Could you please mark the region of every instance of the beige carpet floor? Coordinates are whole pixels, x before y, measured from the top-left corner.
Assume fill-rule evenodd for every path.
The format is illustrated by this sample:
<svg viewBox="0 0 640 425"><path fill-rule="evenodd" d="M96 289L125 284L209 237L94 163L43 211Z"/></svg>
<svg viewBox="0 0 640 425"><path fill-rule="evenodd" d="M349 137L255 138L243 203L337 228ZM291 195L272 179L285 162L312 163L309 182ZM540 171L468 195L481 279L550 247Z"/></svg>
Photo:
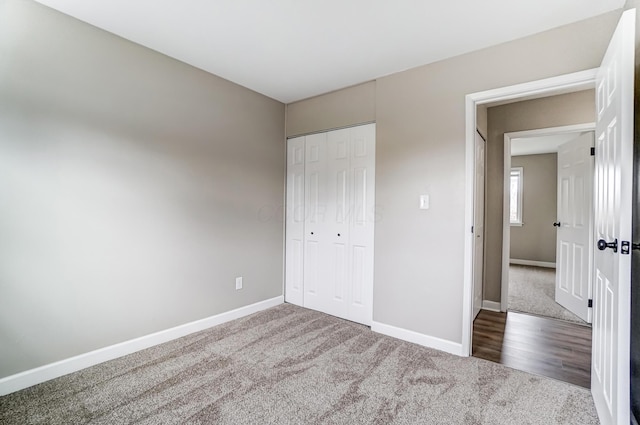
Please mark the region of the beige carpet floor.
<svg viewBox="0 0 640 425"><path fill-rule="evenodd" d="M0 424L21 424L357 424L598 424L593 402L587 389L514 370L482 359L458 357L374 333L366 327L309 310L285 304L280 306L41 384L0 398Z"/></svg>
<svg viewBox="0 0 640 425"><path fill-rule="evenodd" d="M518 265L510 265L509 270L509 278L508 309L510 310L539 315L547 317L555 318L579 324L588 325L587 323L571 312L555 302L555 269L549 268Z"/></svg>

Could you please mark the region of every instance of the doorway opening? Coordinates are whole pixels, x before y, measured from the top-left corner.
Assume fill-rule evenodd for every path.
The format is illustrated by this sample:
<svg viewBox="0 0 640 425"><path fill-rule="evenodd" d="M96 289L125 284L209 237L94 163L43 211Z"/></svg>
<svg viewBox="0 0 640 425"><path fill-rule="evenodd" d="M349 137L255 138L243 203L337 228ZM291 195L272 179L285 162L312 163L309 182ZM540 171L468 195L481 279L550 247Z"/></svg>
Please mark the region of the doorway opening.
<svg viewBox="0 0 640 425"><path fill-rule="evenodd" d="M592 221L592 202L593 162L590 152L593 142L594 123L540 128L535 130L511 131L536 125L595 120L594 90L581 90L574 93L566 93L494 106L488 104L489 162L489 197L485 214L489 221L485 231L489 243L488 274L493 273L494 300L486 301L474 324L472 355L496 362L521 370L558 379L588 388L590 384L591 344L591 329L577 316L562 307L563 299L555 296L562 292L556 290L556 252L581 252L572 245L559 244L561 220L563 233L577 220L585 233L582 247L586 257L573 256L586 266L581 276L590 276ZM585 306L592 290L590 286L576 293L583 294ZM586 151L578 152L577 162L572 155L575 145L584 149L586 141ZM495 312L486 311L493 301ZM574 107L579 105L583 112L576 114ZM573 278L575 267L569 267ZM573 317L573 323L562 322Z"/></svg>
<svg viewBox="0 0 640 425"><path fill-rule="evenodd" d="M507 87L466 95L466 163L465 220L466 226L469 231L465 239L464 252L465 259L463 303L462 355L471 355L472 345L474 302L473 272L474 268L474 246L475 236L472 232L475 218L474 204L475 188L475 146L477 122L477 107L483 105L490 105L495 106L525 100L529 100L566 93L581 91L594 88L597 68L579 72ZM483 282L483 291L484 295L483 308L502 310L502 300L487 305L487 285L486 278ZM485 253L489 251L488 242L485 241Z"/></svg>
<svg viewBox="0 0 640 425"><path fill-rule="evenodd" d="M592 310L588 305L592 298L593 266L593 174L594 162L590 152L594 144L595 123L582 124L505 133L504 140L503 250L502 255L501 311L517 311L587 325L592 322Z"/></svg>
<svg viewBox="0 0 640 425"><path fill-rule="evenodd" d="M593 299L594 317L591 371L591 391L599 418L604 423L628 423L630 416L629 390L630 386L630 310L631 270L633 193L634 89L634 42L636 9L628 9L623 13L611 38L599 68L519 85L466 95L466 136L465 223L471 229L474 217L474 175L473 146L477 105L529 96L537 98L562 90L572 91L579 85L595 87L596 115L595 177L594 181L595 229L593 241L598 243L593 257L594 271ZM471 349L473 324L471 319L473 310L473 235L470 231L465 238L464 263L462 352L468 355Z"/></svg>

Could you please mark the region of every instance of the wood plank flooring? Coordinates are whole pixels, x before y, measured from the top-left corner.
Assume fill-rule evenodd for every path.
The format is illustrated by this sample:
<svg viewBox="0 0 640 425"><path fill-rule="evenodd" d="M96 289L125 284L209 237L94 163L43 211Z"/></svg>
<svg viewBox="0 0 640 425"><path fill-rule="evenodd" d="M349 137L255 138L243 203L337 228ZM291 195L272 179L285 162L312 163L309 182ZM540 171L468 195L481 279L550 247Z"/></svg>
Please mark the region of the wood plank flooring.
<svg viewBox="0 0 640 425"><path fill-rule="evenodd" d="M481 310L474 323L473 342L473 356L496 362L520 370L557 379L590 389L591 349L591 328L569 322L516 312L500 313Z"/></svg>

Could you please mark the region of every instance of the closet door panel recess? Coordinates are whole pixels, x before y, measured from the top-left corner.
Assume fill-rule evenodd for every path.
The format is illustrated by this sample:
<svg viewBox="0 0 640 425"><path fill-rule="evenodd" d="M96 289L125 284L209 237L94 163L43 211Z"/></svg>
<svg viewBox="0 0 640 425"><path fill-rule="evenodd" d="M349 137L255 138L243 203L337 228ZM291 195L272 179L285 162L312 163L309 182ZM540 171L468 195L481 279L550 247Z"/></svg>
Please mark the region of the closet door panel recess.
<svg viewBox="0 0 640 425"><path fill-rule="evenodd" d="M287 163L286 279L285 292L285 301L365 324L370 325L372 320L373 259L375 171L375 124L361 126L327 132L288 140Z"/></svg>

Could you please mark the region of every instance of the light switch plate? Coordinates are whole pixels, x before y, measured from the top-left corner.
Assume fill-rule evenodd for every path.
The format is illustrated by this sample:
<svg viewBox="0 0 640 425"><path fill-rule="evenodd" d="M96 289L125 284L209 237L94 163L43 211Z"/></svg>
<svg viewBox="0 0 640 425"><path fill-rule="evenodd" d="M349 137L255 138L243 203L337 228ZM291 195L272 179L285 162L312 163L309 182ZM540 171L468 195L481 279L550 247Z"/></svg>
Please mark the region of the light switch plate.
<svg viewBox="0 0 640 425"><path fill-rule="evenodd" d="M420 197L420 201L419 208L424 210L429 209L429 195L421 195Z"/></svg>

